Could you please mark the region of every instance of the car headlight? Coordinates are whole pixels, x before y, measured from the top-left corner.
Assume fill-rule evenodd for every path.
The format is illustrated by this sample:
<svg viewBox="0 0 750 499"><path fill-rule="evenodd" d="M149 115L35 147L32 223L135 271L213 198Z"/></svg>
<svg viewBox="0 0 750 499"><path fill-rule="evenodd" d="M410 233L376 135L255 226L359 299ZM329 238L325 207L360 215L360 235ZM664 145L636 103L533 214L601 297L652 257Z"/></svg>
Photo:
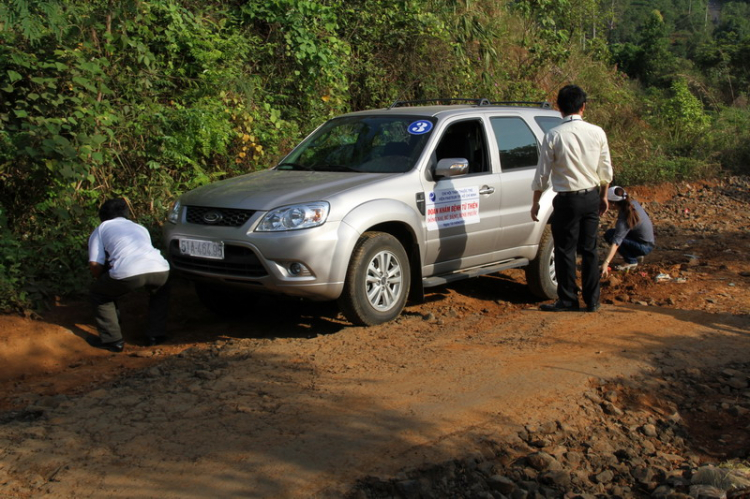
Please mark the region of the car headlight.
<svg viewBox="0 0 750 499"><path fill-rule="evenodd" d="M168 220L170 223L177 224L179 220L181 208L181 204L179 200L174 202L174 203L171 209L168 214Z"/></svg>
<svg viewBox="0 0 750 499"><path fill-rule="evenodd" d="M286 206L274 209L270 211L265 215L256 229L256 231L282 231L302 229L315 227L324 224L327 218L329 211L329 204L326 202L315 202L311 203Z"/></svg>

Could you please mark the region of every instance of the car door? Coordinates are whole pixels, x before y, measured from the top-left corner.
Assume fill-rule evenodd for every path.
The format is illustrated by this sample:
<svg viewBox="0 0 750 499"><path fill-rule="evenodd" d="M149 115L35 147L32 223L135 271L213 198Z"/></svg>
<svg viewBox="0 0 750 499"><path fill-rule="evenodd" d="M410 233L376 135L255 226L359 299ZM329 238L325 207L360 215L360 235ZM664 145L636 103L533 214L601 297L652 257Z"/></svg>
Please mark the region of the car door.
<svg viewBox="0 0 750 499"><path fill-rule="evenodd" d="M500 207L499 222L503 228L503 235L498 250L513 253L514 248L531 244L530 237L533 233L533 221L530 215L532 196L531 185L539 157L539 143L537 137L524 118L518 115L491 116L490 121L500 161Z"/></svg>
<svg viewBox="0 0 750 499"><path fill-rule="evenodd" d="M432 164L433 168L441 158L461 158L469 161L469 170L467 174L442 178L425 182L426 218L425 222L426 238L425 270L427 274L438 274L484 264L493 261L492 254L499 240L500 226L499 176L493 169L488 147L488 137L483 119L456 120L447 127L432 152Z"/></svg>

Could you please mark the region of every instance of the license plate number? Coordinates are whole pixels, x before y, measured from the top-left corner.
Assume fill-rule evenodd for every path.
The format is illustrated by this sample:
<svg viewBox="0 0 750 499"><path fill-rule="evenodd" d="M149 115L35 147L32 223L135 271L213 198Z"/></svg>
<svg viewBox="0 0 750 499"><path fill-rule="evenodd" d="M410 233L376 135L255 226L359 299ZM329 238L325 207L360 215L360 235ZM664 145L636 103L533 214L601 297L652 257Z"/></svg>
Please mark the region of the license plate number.
<svg viewBox="0 0 750 499"><path fill-rule="evenodd" d="M224 243L220 241L220 242L201 240L189 239L180 239L179 244L181 254L196 257L211 259L224 259Z"/></svg>

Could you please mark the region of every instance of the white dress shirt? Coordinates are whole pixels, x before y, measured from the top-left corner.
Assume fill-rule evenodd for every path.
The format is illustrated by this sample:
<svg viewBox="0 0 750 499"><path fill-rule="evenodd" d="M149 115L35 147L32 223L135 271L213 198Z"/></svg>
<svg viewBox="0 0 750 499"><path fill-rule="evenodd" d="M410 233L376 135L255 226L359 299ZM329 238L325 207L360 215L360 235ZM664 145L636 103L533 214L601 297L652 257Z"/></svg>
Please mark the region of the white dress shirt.
<svg viewBox="0 0 750 499"><path fill-rule="evenodd" d="M541 155L532 184L532 190L545 191L551 184L554 192L567 192L587 189L611 183L613 173L606 134L600 127L583 121L580 115L574 114L566 117L561 124L548 131L543 140Z"/></svg>
<svg viewBox="0 0 750 499"><path fill-rule="evenodd" d="M170 267L168 263L157 249L152 246L150 234L146 228L125 218L115 218L101 223L93 232L89 239L89 261L104 264L107 259L111 267L109 271L110 277L114 279L121 279L149 273L168 271Z"/></svg>

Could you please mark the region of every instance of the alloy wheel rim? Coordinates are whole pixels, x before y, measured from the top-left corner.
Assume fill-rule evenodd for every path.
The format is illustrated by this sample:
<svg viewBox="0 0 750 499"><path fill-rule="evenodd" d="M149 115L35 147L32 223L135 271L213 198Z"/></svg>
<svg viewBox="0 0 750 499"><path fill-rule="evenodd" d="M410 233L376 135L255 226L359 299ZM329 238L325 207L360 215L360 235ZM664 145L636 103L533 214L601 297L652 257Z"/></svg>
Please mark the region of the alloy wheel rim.
<svg viewBox="0 0 750 499"><path fill-rule="evenodd" d="M403 281L402 268L396 256L391 251L381 251L374 256L368 265L365 283L367 299L372 307L380 311L386 311L392 308L396 304L400 297L402 290Z"/></svg>
<svg viewBox="0 0 750 499"><path fill-rule="evenodd" d="M552 283L556 284L557 285L555 262L554 251L550 257L549 266L549 273Z"/></svg>

